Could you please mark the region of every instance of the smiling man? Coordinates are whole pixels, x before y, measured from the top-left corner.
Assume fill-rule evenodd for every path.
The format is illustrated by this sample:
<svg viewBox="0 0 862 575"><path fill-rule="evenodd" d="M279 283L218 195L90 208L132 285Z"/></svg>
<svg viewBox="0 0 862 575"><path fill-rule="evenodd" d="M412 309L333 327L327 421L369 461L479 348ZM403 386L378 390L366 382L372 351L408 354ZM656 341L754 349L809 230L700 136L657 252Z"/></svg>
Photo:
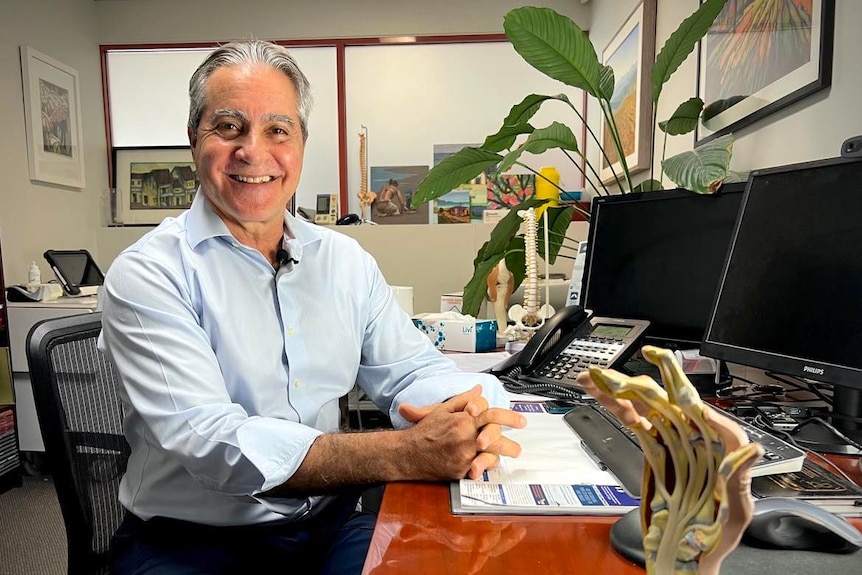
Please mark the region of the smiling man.
<svg viewBox="0 0 862 575"><path fill-rule="evenodd" d="M501 435L502 426L523 427L524 417L511 411L499 383L489 375L463 373L435 349L399 307L373 258L348 236L296 219L284 209L300 181L311 101L309 83L285 48L266 42L248 41L225 45L211 53L191 77L188 134L201 185L190 210L168 219L118 256L109 269L103 291L103 328L99 344L118 369L125 412L124 431L132 450L118 497L128 512L112 543L112 573L249 573L266 566L288 566L301 573L360 573L375 517L355 512L358 491L370 485L399 480L449 480L480 475L503 455L518 456L521 447ZM340 433L338 401L357 383L391 419L395 429L368 433Z"/></svg>

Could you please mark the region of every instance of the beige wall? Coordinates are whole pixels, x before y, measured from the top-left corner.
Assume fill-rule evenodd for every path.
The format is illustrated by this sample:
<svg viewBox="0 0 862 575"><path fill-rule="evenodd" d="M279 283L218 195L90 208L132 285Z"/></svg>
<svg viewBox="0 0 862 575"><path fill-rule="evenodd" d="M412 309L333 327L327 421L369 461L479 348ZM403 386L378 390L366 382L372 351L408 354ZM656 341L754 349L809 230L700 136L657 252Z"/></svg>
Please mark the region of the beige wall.
<svg viewBox="0 0 862 575"><path fill-rule="evenodd" d="M352 37L423 34L501 33L504 13L523 3L512 0L444 0L430 3L416 0L385 0L379 1L327 0L308 2L281 0L247 0L241 3L229 0L0 0L0 101L0 121L5 128L0 141L0 172L4 175L0 195L0 240L2 244L5 276L8 283L25 282L28 262L38 261L46 278L51 277L41 253L48 249L88 248L105 270L117 252L143 233L142 229L117 230L101 227L100 195L107 186L107 156L99 59L99 44L216 41L250 37L267 38ZM17 47L22 44L30 46L76 69L80 73L86 183L84 190L73 190L29 182L20 63ZM568 0L551 0L537 4L553 8L588 26L590 6Z"/></svg>
<svg viewBox="0 0 862 575"><path fill-rule="evenodd" d="M107 166L96 17L96 3L91 0L0 0L0 92L0 123L3 127L0 137L0 172L3 176L0 188L0 240L2 244L5 278L8 283L26 282L28 264L32 259L39 263L45 277L50 276L42 253L47 249L87 249L96 253L96 230L100 224L97 207L100 192L107 184ZM86 188L78 190L31 182L29 177L19 45L27 45L77 70L81 86L81 108L83 128Z"/></svg>
<svg viewBox="0 0 862 575"><path fill-rule="evenodd" d="M336 226L332 228L354 238L374 256L390 285L409 285L414 287L414 311L418 313L439 311L440 294L461 290L472 276L472 262L478 250L489 237L493 226L489 224L431 225L426 226L388 225ZM101 228L97 238L103 258L111 262L124 247L136 241L147 229L131 228ZM586 239L589 225L585 222L572 222L566 235L570 240L579 241ZM559 257L550 271L571 276L573 260ZM569 250L561 252L574 257L574 252Z"/></svg>
<svg viewBox="0 0 862 575"><path fill-rule="evenodd" d="M7 282L24 282L29 260L43 261L41 254L47 248L88 248L106 269L116 254L146 230L140 228L118 229L100 227L99 196L108 183L98 50L101 43L207 41L246 37L283 38L501 32L503 14L523 1L493 0L420 2L387 0L372 3L341 0L301 2L282 0L248 0L241 4L228 0L46 0L0 0L0 120L5 129L0 142L0 168L5 177L0 193L0 229ZM857 29L862 19L862 2L837 2L833 87L739 132L732 167L746 169L837 155L841 140L862 132L857 94L862 93L862 75L856 61L862 52L862 38ZM18 44L26 44L77 69L80 74L87 185L82 192L31 183L28 176ZM417 308L431 306L432 298L421 293L455 289L469 278L472 258L487 232L481 227L440 226L400 231L361 226L348 228L378 259L390 282L417 286ZM591 37L599 53L637 0L600 0L584 4L570 0L555 0L537 3L558 10L591 30ZM696 60L692 54L665 88L658 117L666 118L677 104L695 94ZM659 1L657 45L661 46L682 19L697 7L698 0ZM669 141L668 155L692 148L693 137L681 136ZM421 258L408 247L420 243L428 252ZM451 257L454 246L462 246L457 259ZM560 271L569 272L567 262Z"/></svg>

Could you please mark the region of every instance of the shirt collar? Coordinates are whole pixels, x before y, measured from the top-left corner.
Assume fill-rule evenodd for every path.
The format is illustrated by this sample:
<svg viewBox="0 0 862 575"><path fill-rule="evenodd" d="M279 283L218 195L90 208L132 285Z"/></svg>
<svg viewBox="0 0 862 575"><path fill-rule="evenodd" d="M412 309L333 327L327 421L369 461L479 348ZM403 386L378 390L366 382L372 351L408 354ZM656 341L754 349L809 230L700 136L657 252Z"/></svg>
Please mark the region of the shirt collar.
<svg viewBox="0 0 862 575"><path fill-rule="evenodd" d="M204 194L199 189L187 214L187 240L190 247L194 249L208 238L223 237L233 240L233 236L226 225L215 212ZM304 247L321 240L320 230L314 225L294 217L289 211L285 210L283 247L290 253L293 259L299 261L303 254Z"/></svg>

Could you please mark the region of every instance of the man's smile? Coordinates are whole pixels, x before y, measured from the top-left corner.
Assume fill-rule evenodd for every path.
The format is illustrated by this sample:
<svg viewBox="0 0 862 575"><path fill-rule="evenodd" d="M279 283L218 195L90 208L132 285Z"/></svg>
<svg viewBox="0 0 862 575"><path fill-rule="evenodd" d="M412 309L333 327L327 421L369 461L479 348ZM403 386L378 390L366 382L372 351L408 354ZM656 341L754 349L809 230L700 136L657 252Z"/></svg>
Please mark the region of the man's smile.
<svg viewBox="0 0 862 575"><path fill-rule="evenodd" d="M255 176L229 175L230 178L236 181L243 183L250 183L254 184L267 183L276 179L274 176Z"/></svg>

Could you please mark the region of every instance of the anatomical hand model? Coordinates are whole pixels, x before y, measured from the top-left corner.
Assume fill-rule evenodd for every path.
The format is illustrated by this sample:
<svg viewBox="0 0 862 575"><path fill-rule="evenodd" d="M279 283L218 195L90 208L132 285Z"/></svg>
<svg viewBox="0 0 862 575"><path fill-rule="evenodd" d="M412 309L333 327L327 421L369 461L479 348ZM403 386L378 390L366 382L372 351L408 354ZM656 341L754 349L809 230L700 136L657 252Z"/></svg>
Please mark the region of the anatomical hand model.
<svg viewBox="0 0 862 575"><path fill-rule="evenodd" d="M753 502L750 493L750 469L764 452L759 444L752 444L738 424L704 404L669 350L645 345L641 352L645 359L659 368L665 390L646 375L630 377L614 371L594 367L578 376L578 383L636 434L643 450L645 463L640 511L648 574L718 575L721 562L737 545L752 516Z"/></svg>

